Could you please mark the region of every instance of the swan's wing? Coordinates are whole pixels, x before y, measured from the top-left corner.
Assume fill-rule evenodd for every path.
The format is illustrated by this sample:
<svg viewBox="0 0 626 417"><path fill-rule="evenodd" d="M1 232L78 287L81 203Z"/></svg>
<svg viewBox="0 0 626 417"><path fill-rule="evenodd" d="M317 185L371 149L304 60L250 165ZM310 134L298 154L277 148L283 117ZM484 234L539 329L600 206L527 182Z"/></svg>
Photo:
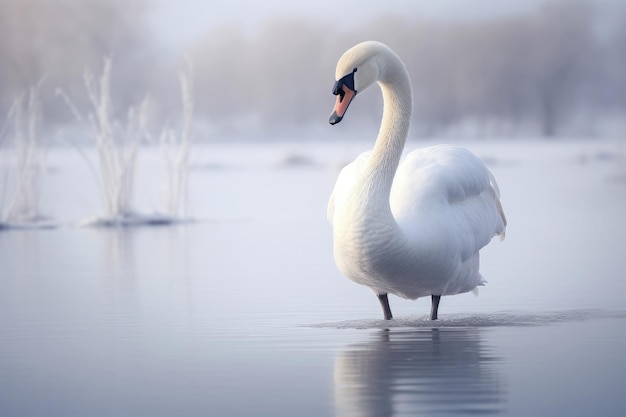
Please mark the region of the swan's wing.
<svg viewBox="0 0 626 417"><path fill-rule="evenodd" d="M393 185L390 200L391 209L399 225L410 240L426 239L432 241L436 245L442 245L451 250L456 250L463 259L467 259L488 243L494 235L503 235L506 225L505 217L499 199L499 190L494 178L482 161L469 151L463 148L447 145L439 145L412 151L399 167Z"/></svg>
<svg viewBox="0 0 626 417"><path fill-rule="evenodd" d="M370 156L371 152L370 150L359 155L355 160L344 167L340 172L329 200L327 210L327 216L328 220L332 225L336 208L345 205L358 178L360 178Z"/></svg>

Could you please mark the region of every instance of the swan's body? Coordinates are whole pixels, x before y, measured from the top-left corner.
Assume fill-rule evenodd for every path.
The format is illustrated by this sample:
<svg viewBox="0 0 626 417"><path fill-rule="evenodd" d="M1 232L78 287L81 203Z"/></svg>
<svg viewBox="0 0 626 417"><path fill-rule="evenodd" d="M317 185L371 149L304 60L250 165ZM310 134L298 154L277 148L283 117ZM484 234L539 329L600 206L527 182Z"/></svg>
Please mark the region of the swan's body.
<svg viewBox="0 0 626 417"><path fill-rule="evenodd" d="M334 124L341 121L350 102L358 92L377 81L383 93L384 111L380 130L373 150L361 155L341 171L329 201L328 216L333 226L334 254L339 269L353 281L371 288L379 296L386 320L392 318L387 298L388 293L409 299L432 295L433 299L432 319L436 319L439 297L471 291L484 282L479 272L479 250L488 243L494 235L504 236L506 221L499 199L499 191L493 176L481 161L469 151L461 147L441 145L419 149L408 154L400 165L400 159L407 135L412 109L412 92L408 74L401 60L386 46L377 42L364 42L346 51L337 65L335 93L339 96L330 123Z"/></svg>

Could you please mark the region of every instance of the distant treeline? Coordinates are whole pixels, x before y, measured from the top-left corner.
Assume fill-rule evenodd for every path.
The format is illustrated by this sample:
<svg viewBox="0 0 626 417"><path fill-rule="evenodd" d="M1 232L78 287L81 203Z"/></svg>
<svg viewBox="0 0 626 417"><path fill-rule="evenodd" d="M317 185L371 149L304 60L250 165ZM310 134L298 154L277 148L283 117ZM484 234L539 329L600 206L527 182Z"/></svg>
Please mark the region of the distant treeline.
<svg viewBox="0 0 626 417"><path fill-rule="evenodd" d="M411 75L415 92L414 133L421 135L459 134L522 135L595 135L626 126L626 7L617 8L609 23L597 14L591 1L551 1L534 13L481 20L432 21L410 16L382 17L346 32L332 22L290 17L272 19L252 35L240 27L207 28L207 33L184 53L194 64L195 121L213 126L217 132L247 135L272 134L325 124L334 98L330 93L336 61L343 51L358 41L374 39L387 43L404 59ZM162 46L145 19L150 4L146 1L102 0L79 1L3 0L0 4L0 123L16 97L45 77L42 89L44 119L48 123L71 123L72 117L53 92L60 86L79 106L87 102L82 76L86 67L97 73L101 70L103 56L113 56L113 101L120 113L149 94L157 104L154 111L164 116L180 107L176 70L183 53L173 54ZM351 109L351 117L367 125L376 124L381 111L379 95L367 92Z"/></svg>

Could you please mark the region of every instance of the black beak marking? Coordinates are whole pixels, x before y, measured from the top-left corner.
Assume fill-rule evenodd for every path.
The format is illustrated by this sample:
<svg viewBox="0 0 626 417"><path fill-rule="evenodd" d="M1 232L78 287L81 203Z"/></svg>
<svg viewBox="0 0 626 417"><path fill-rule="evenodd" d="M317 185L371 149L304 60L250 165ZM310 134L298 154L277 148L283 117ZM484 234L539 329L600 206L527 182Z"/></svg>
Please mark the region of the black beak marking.
<svg viewBox="0 0 626 417"><path fill-rule="evenodd" d="M352 72L346 75L337 81L335 83L332 91L333 95L340 95L340 99L342 102L344 97L345 93L342 88L344 85L351 89L356 94L357 92L354 87L354 73L358 70L355 67Z"/></svg>

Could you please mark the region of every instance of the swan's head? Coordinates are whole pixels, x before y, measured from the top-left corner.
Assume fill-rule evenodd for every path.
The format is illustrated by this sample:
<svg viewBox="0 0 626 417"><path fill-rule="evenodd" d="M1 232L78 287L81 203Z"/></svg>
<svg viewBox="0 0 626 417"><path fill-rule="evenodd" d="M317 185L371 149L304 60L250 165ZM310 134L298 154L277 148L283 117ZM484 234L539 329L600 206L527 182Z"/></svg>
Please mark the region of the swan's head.
<svg viewBox="0 0 626 417"><path fill-rule="evenodd" d="M333 112L330 117L329 122L333 125L341 121L348 107L358 92L363 91L377 81L381 79L381 61L380 57L390 52L393 53L387 46L379 42L370 41L360 43L346 51L339 60L336 69L336 80L332 92L337 97Z"/></svg>

